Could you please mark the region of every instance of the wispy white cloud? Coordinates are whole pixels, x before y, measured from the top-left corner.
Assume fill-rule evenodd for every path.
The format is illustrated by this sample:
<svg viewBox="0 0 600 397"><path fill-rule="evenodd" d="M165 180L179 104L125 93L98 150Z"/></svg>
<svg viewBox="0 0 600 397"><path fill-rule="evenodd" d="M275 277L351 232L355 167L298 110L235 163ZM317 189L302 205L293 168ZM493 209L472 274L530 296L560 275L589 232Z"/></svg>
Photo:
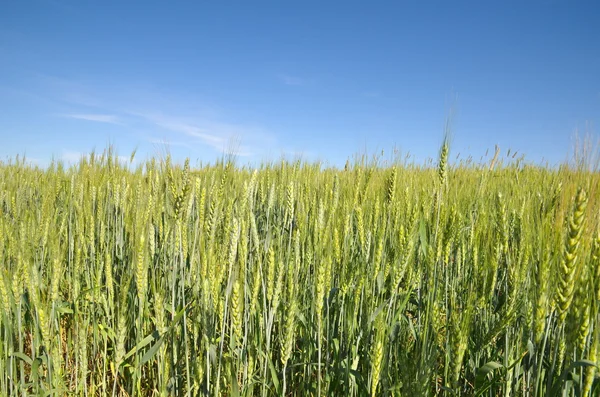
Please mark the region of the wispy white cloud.
<svg viewBox="0 0 600 397"><path fill-rule="evenodd" d="M118 116L110 114L62 114L61 117L90 121L95 122L115 124L123 124Z"/></svg>
<svg viewBox="0 0 600 397"><path fill-rule="evenodd" d="M218 153L233 154L240 156L260 155L276 149L276 136L252 122L231 122L231 114L227 110L196 96L161 92L146 86L126 85L113 89L109 82L100 86L94 82L70 80L43 75L38 75L38 82L45 87L48 101L55 103L55 107L61 109L52 114L59 117L126 126L136 135L148 143L156 145L185 147L194 151L207 148ZM302 85L308 81L293 76L281 75L282 82L291 85ZM65 153L65 156L79 160L79 154Z"/></svg>
<svg viewBox="0 0 600 397"><path fill-rule="evenodd" d="M64 162L70 165L79 163L83 158L89 158L90 153L86 153L78 151L63 149L61 159ZM117 156L118 161L123 164L127 164L131 161L130 157L124 156ZM135 159L133 159L132 163L135 163Z"/></svg>
<svg viewBox="0 0 600 397"><path fill-rule="evenodd" d="M160 145L182 146L186 144L182 142L174 142L170 141L167 139L160 138L148 137L147 140L150 143Z"/></svg>
<svg viewBox="0 0 600 397"><path fill-rule="evenodd" d="M239 156L252 156L255 152L251 147L245 144L241 146L240 141L253 141L259 145L269 139L265 134L255 128L234 124L214 122L203 120L190 120L162 114L146 114L142 115L138 113L139 116L161 128L190 137L192 140L186 143L178 142L175 145L192 147L196 143L201 143L210 147L214 150L221 153L230 153ZM167 140L158 140L151 138L150 143L174 144Z"/></svg>
<svg viewBox="0 0 600 397"><path fill-rule="evenodd" d="M85 155L83 155L85 154L80 152L67 150L63 150L61 158L64 162L71 164L79 162Z"/></svg>
<svg viewBox="0 0 600 397"><path fill-rule="evenodd" d="M281 74L277 77L286 85L293 86L301 86L306 84L308 82L304 79L300 78L296 76L292 76L287 74Z"/></svg>
<svg viewBox="0 0 600 397"><path fill-rule="evenodd" d="M34 165L41 165L43 162L44 161L40 158L34 158L28 157L27 156L26 161Z"/></svg>
<svg viewBox="0 0 600 397"><path fill-rule="evenodd" d="M172 141L167 139L161 138L150 137L146 140L150 143L158 145L167 146L179 146L191 148L191 147L188 143L181 141Z"/></svg>
<svg viewBox="0 0 600 397"><path fill-rule="evenodd" d="M381 97L381 92L377 91L368 91L363 93L364 96L370 98L377 98Z"/></svg>
<svg viewBox="0 0 600 397"><path fill-rule="evenodd" d="M101 108L106 104L104 100L100 98L98 92L105 91L113 87L97 86L72 79L68 79L42 73L33 74L38 84L44 88L45 93L43 94L46 99L65 104L88 107L89 108Z"/></svg>

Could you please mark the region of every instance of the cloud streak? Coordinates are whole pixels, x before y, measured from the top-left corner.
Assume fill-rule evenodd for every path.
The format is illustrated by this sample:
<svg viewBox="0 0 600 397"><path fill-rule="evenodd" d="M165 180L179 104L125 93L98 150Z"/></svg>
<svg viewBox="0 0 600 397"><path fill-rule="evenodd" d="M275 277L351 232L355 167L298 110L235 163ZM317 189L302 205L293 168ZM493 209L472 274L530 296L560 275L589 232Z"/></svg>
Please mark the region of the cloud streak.
<svg viewBox="0 0 600 397"><path fill-rule="evenodd" d="M167 139L151 137L149 139L148 137L148 142L154 144L164 146L177 146L186 147L191 149L193 147L192 146L185 142L179 141L171 141Z"/></svg>
<svg viewBox="0 0 600 397"><path fill-rule="evenodd" d="M173 144L176 145L192 147L194 142L200 143L210 147L216 151L222 153L232 153L239 156L250 156L254 155L254 151L250 147L243 145L238 145L239 141L243 140L258 134L254 129L243 126L232 124L203 121L185 120L176 117L153 114L137 115L142 117L149 122L160 128L185 135L194 139L188 143L178 142ZM169 140L158 140L152 137L149 141L152 143L169 144Z"/></svg>
<svg viewBox="0 0 600 397"><path fill-rule="evenodd" d="M378 98L382 96L380 91L368 91L364 93L364 96L368 98Z"/></svg>
<svg viewBox="0 0 600 397"><path fill-rule="evenodd" d="M204 148L223 154L234 154L238 156L253 156L273 150L276 143L276 136L259 126L253 124L230 122L230 113L213 104L207 104L199 98L179 94L175 96L143 88L132 87L128 89L121 87L119 97L105 85L99 86L91 83L68 80L41 75L38 80L51 93L48 99L55 102L55 107L69 108L52 113L61 118L124 126L150 144L185 147L194 151ZM282 75L282 81L289 85L303 85L307 81L293 76ZM72 160L79 155L65 155Z"/></svg>
<svg viewBox="0 0 600 397"><path fill-rule="evenodd" d="M109 114L62 114L61 117L73 119L89 121L94 122L114 124L122 124L118 116Z"/></svg>
<svg viewBox="0 0 600 397"><path fill-rule="evenodd" d="M63 150L62 157L61 156L62 161L67 162L65 163L73 164L78 162L85 156L84 154L80 152L67 150Z"/></svg>
<svg viewBox="0 0 600 397"><path fill-rule="evenodd" d="M292 86L302 86L306 84L306 80L303 79L298 77L285 74L281 74L280 76L279 74L279 78L285 85Z"/></svg>
<svg viewBox="0 0 600 397"><path fill-rule="evenodd" d="M70 165L76 164L80 162L84 158L89 158L90 153L86 153L82 152L63 149L61 160L66 163ZM118 161L123 164L127 164L130 162L130 158L125 156L117 156ZM132 161L135 162L135 159Z"/></svg>

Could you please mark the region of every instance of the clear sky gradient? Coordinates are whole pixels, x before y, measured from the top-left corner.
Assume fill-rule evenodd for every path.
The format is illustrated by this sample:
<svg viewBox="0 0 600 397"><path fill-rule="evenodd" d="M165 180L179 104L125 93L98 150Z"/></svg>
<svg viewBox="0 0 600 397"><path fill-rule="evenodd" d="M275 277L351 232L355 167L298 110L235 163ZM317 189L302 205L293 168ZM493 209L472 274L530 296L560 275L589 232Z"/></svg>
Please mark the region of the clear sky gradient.
<svg viewBox="0 0 600 397"><path fill-rule="evenodd" d="M110 142L125 157L136 147L140 158L163 153L167 145L174 158L210 161L235 148L240 161L252 163L289 156L341 165L356 153L391 153L395 147L420 162L437 155L447 116L452 113L452 154L478 159L497 143L504 154L509 148L525 154L530 161L562 162L570 152L573 133L598 135L600 119L600 1L392 1L388 2L278 1L211 1L3 1L0 10L0 158L5 159L24 154L38 164L47 164L52 157L72 161L92 149L103 150Z"/></svg>

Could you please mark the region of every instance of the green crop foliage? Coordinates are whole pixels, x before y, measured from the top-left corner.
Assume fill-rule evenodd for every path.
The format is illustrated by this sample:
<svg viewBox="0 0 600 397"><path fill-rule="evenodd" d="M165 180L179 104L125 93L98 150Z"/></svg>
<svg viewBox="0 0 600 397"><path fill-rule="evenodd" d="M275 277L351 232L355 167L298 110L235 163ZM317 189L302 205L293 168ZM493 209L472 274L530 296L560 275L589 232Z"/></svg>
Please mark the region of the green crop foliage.
<svg viewBox="0 0 600 397"><path fill-rule="evenodd" d="M443 141L439 160L423 166L400 161L385 163L360 157L339 170L316 163L278 161L250 169L226 160L200 167L152 158L136 166L121 163L112 149L89 156L70 168L57 162L42 170L18 160L0 164L0 396L454 396L586 396L600 393L597 377L600 297L599 173L579 167L540 167L494 157L493 163L451 162L449 141Z"/></svg>

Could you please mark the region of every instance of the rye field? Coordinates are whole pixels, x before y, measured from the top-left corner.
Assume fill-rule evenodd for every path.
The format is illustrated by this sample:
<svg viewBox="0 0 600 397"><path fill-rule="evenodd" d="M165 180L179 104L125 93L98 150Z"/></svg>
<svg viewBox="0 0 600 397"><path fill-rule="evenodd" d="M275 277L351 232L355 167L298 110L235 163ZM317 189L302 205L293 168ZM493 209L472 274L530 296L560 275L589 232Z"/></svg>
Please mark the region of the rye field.
<svg viewBox="0 0 600 397"><path fill-rule="evenodd" d="M226 159L209 166L178 165L168 157L124 165L110 149L87 157L71 167L57 162L43 169L16 160L0 164L0 396L18 396L587 396L600 394L597 366L600 358L600 237L599 174L581 166L539 167L520 162L449 163L449 144L443 143L438 159L426 166L397 162L383 165L360 158L340 169L307 162L281 160L254 168L239 166Z"/></svg>

